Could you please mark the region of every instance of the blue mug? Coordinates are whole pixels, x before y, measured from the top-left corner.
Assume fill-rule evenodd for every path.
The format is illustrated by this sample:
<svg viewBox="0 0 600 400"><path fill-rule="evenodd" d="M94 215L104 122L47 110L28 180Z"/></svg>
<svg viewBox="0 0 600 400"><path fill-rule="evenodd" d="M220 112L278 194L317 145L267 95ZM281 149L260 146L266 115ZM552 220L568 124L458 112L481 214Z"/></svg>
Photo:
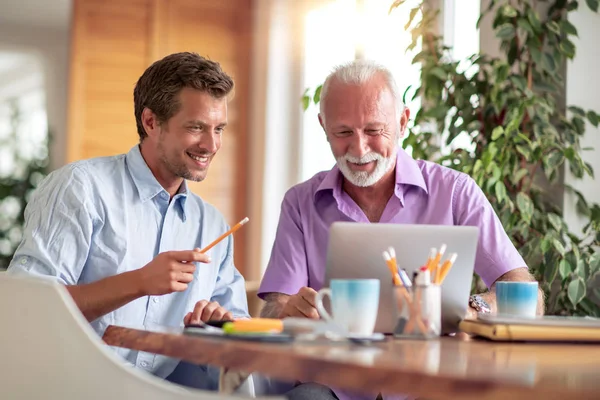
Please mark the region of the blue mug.
<svg viewBox="0 0 600 400"><path fill-rule="evenodd" d="M534 318L536 315L538 299L538 282L521 282L499 281L495 285L497 307L498 315L525 317Z"/></svg>
<svg viewBox="0 0 600 400"><path fill-rule="evenodd" d="M348 334L361 335L367 336L373 334L378 312L380 289L380 281L377 279L332 279L330 282L330 288L323 288L318 293L316 301L316 307L321 317L326 320L333 322ZM331 302L332 316L328 313L323 305L323 298L327 295L331 297Z"/></svg>

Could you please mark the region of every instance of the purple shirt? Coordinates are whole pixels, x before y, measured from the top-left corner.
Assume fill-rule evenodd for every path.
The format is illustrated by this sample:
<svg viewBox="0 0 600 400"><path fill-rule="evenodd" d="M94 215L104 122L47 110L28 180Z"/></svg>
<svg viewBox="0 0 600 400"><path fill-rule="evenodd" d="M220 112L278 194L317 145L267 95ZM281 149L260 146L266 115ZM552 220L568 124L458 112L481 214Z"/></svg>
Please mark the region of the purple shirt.
<svg viewBox="0 0 600 400"><path fill-rule="evenodd" d="M489 287L503 274L513 269L527 266L510 240L488 200L472 178L467 175L431 162L412 159L403 149L398 149L396 168L396 187L382 214L380 223L413 224L463 225L479 227L479 238L475 261L475 271ZM291 188L284 197L276 237L269 262L258 293L262 299L266 293L276 292L292 295L305 286L318 290L322 288L325 276L327 244L330 225L337 221L369 222L363 211L342 189L342 175L336 165L332 170L318 173L310 179Z"/></svg>

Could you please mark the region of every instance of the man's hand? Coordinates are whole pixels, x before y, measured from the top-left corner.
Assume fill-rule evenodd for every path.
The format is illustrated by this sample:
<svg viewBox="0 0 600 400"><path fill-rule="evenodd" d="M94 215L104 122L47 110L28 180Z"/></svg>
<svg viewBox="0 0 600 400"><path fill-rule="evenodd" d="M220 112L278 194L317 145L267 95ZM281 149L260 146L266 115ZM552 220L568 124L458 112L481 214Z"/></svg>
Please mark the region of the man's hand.
<svg viewBox="0 0 600 400"><path fill-rule="evenodd" d="M189 312L184 318L184 325L197 324L211 320L233 320L233 315L216 302L209 302L206 300L202 300L197 302L194 308L193 312Z"/></svg>
<svg viewBox="0 0 600 400"><path fill-rule="evenodd" d="M158 255L153 260L138 271L139 282L143 295L162 295L186 290L189 284L193 279L193 274L196 268L193 262L200 262L207 263L211 261L208 255L200 253L199 248L194 250L176 251L165 252Z"/></svg>
<svg viewBox="0 0 600 400"><path fill-rule="evenodd" d="M317 293L314 289L307 287L302 287L298 293L289 297L284 307L279 316L279 318L290 317L301 317L313 319L319 319L320 317L315 305Z"/></svg>

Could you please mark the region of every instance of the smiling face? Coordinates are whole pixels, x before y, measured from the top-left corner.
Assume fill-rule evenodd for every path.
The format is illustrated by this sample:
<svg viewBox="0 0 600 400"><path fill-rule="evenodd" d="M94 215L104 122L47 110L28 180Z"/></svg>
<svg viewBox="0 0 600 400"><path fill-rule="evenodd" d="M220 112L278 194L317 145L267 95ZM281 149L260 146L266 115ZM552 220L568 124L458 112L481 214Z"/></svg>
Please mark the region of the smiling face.
<svg viewBox="0 0 600 400"><path fill-rule="evenodd" d="M160 123L150 109L145 109L142 114L142 121L148 136L141 144L146 161L161 184L166 187L172 186L184 179L195 181L201 181L206 178L211 161L221 146L222 135L227 123L227 97L216 98L203 91L185 87L180 92L177 99L179 106L178 111L165 122Z"/></svg>
<svg viewBox="0 0 600 400"><path fill-rule="evenodd" d="M404 130L408 116L407 109L399 117L396 112L396 101L383 76L377 75L362 84L347 84L337 80L330 82L326 99L319 119L325 131L338 166L343 175L351 184L361 187L370 187L389 174L393 173L396 158L398 141Z"/></svg>

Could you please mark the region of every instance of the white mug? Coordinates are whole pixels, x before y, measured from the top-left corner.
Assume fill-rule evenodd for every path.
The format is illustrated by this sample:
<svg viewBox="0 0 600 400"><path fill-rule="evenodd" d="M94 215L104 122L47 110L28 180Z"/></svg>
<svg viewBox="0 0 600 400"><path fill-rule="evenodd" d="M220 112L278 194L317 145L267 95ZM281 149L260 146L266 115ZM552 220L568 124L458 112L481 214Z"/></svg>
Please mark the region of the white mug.
<svg viewBox="0 0 600 400"><path fill-rule="evenodd" d="M377 279L332 279L330 282L330 288L324 288L318 291L316 302L316 307L321 317L328 321L332 321L348 334L353 335L368 336L373 334L378 312L380 288L380 281ZM331 305L333 316L326 311L323 305L323 298L328 295L331 299Z"/></svg>

